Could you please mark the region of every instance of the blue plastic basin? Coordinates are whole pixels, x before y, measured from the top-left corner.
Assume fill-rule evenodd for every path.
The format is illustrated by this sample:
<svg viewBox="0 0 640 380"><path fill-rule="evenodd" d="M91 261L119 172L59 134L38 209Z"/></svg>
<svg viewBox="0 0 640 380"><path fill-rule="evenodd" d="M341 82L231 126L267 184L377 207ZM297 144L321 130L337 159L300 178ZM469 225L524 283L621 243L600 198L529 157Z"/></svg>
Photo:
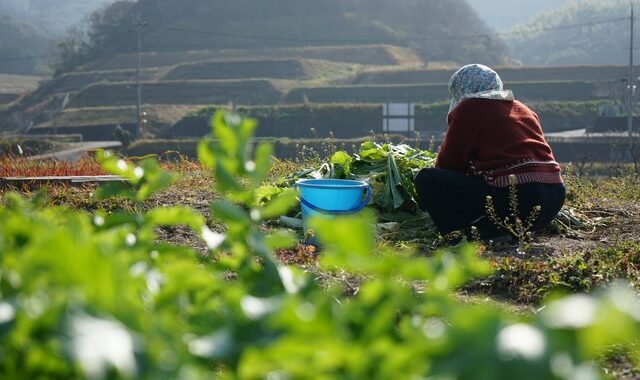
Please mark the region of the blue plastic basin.
<svg viewBox="0 0 640 380"><path fill-rule="evenodd" d="M331 217L337 215L353 214L365 208L371 199L371 188L367 182L351 180L327 179L309 179L296 181L295 187L299 189L302 212L303 227L305 232L308 231L308 221L310 217L315 216Z"/></svg>

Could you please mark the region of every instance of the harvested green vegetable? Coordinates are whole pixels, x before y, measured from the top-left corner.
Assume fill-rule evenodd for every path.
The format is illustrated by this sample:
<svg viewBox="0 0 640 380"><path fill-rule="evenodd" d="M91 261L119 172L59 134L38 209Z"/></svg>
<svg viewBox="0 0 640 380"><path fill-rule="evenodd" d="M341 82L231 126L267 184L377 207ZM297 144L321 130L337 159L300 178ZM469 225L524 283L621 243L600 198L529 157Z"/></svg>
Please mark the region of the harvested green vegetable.
<svg viewBox="0 0 640 380"><path fill-rule="evenodd" d="M416 202L416 191L413 183L413 179L419 170L426 167L433 167L437 154L417 149L404 144L381 144L370 141L361 144L358 154L351 155L343 151L336 152L328 162L324 163L318 168L307 168L293 174L276 185L281 189L292 187L298 179L349 179L365 181L371 185L373 193L371 206L377 209L388 220L405 220L409 217L414 217L421 214ZM257 192L264 195L262 199L258 199L258 203L263 202L277 195L278 191L271 185Z"/></svg>

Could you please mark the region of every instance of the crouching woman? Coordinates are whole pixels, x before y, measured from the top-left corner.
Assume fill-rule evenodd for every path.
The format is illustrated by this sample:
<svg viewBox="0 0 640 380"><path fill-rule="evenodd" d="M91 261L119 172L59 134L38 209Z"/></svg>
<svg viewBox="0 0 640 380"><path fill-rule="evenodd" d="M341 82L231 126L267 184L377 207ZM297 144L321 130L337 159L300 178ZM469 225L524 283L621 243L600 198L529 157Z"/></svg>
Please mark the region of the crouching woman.
<svg viewBox="0 0 640 380"><path fill-rule="evenodd" d="M434 168L423 168L414 179L420 207L429 214L442 235L446 236L458 231L472 237L474 228L482 239L507 239L510 233L502 221L511 214L511 209L517 207L517 215L523 223L531 221L531 230L543 230L555 217L565 202L565 188L560 174L561 169L544 137L538 116L524 104L514 99L512 92L503 89L503 84L497 73L486 66L475 64L462 67L452 77L449 83L449 89L452 99L447 119L448 129ZM515 186L518 203L510 208L509 185Z"/></svg>

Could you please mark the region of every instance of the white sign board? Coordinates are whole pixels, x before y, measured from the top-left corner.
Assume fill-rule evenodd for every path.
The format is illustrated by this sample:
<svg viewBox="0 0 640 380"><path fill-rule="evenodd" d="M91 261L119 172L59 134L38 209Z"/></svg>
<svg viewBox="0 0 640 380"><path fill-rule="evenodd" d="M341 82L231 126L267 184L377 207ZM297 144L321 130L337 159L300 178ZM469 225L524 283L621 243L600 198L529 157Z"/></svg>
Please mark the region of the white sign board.
<svg viewBox="0 0 640 380"><path fill-rule="evenodd" d="M415 131L415 103L387 103L383 105L383 132L393 132L406 133Z"/></svg>

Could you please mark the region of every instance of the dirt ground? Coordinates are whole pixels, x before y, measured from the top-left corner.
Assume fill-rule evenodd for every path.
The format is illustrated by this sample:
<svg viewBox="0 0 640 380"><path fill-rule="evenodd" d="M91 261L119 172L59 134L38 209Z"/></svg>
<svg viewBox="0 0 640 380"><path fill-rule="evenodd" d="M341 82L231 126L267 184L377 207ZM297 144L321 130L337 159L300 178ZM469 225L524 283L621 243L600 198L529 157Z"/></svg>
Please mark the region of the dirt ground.
<svg viewBox="0 0 640 380"><path fill-rule="evenodd" d="M561 232L547 232L535 235L529 245L484 245L479 253L493 264L495 272L490 278L480 280L461 290L459 295L464 302L498 302L510 310L526 314L536 309L544 297L557 287L570 291L590 291L619 278L625 279L637 287L640 276L640 181L637 177L597 180L592 178L572 179L567 185L570 195L567 201L567 209L582 225L572 227ZM209 175L194 166L179 169L180 175L176 184L140 205L120 200L96 201L92 199L96 186L72 187L51 185L49 189L49 201L51 205L63 205L89 212L123 210L142 212L155 207L176 206L189 206L204 215L212 229L223 233L225 227L214 220L210 208L212 202L218 198ZM320 283L340 282L347 294L357 294L362 278L344 272L324 273L317 270L317 262L322 252L313 246L299 244L295 247L277 251L277 255L284 263L301 267L314 275ZM202 255L208 255L206 246L196 233L185 227L170 227L157 230L159 240L194 249ZM620 379L640 379L640 372L626 357L614 356L602 360L610 376ZM379 243L415 247L417 254L428 256L433 249L442 248L442 242L435 237L410 240L405 233L401 240L387 239ZM17 190L28 195L36 189L23 188ZM576 270L577 263L583 263L586 270ZM0 197L11 188L0 189ZM275 224L268 224L265 229L273 228Z"/></svg>

